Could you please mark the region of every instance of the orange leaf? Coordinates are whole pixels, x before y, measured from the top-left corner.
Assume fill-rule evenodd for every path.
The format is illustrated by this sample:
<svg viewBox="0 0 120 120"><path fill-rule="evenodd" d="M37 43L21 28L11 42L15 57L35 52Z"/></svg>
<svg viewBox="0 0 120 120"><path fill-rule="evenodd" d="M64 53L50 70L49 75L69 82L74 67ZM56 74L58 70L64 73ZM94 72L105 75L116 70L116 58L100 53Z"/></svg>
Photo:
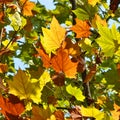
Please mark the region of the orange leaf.
<svg viewBox="0 0 120 120"><path fill-rule="evenodd" d="M64 120L64 113L60 110L58 110L54 112L54 114L56 118L56 120Z"/></svg>
<svg viewBox="0 0 120 120"><path fill-rule="evenodd" d="M50 62L50 58L45 52L43 49L36 48L36 49L38 53L36 56L38 56L42 57L43 65L45 68L49 68L51 66Z"/></svg>
<svg viewBox="0 0 120 120"><path fill-rule="evenodd" d="M76 62L72 62L68 54L68 51L64 49L60 48L57 52L57 54L51 59L51 63L54 70L59 73L61 72L65 73L66 77L73 78L75 78L75 76L77 72L77 67L78 63Z"/></svg>
<svg viewBox="0 0 120 120"><path fill-rule="evenodd" d="M112 116L114 120L119 120L120 116L120 106L118 106L118 105L114 103L114 109L115 110L111 111Z"/></svg>
<svg viewBox="0 0 120 120"><path fill-rule="evenodd" d="M20 2L21 2L23 6L21 7L23 7L22 10L23 15L28 16L33 16L32 9L33 9L35 5L34 2L30 2L29 0L20 0Z"/></svg>
<svg viewBox="0 0 120 120"><path fill-rule="evenodd" d="M74 27L69 28L77 34L76 37L77 38L84 38L89 37L90 33L91 35L90 28L90 27L88 23L86 22L88 21L83 21L76 18L76 25L72 26Z"/></svg>
<svg viewBox="0 0 120 120"><path fill-rule="evenodd" d="M0 112L5 115L5 116L7 119L8 120L14 120L12 119L16 120L14 119L19 120L19 116L24 110L24 106L23 101L21 101L15 96L11 95L7 98L5 98L1 96L0 99L0 108L1 108Z"/></svg>
<svg viewBox="0 0 120 120"><path fill-rule="evenodd" d="M7 72L8 68L7 64L0 63L0 73L4 73Z"/></svg>

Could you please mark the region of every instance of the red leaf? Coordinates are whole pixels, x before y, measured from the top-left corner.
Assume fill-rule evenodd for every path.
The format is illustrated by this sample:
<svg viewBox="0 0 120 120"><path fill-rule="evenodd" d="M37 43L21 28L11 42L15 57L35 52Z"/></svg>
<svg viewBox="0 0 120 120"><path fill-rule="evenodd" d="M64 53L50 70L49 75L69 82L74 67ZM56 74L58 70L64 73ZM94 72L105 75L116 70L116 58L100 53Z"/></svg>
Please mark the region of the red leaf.
<svg viewBox="0 0 120 120"><path fill-rule="evenodd" d="M4 115L7 119L8 120L20 120L19 117L19 115L23 112L25 108L24 107L23 101L21 101L15 96L11 95L7 98L5 98L1 96L0 99L0 106L1 110L0 111L3 115L4 113Z"/></svg>

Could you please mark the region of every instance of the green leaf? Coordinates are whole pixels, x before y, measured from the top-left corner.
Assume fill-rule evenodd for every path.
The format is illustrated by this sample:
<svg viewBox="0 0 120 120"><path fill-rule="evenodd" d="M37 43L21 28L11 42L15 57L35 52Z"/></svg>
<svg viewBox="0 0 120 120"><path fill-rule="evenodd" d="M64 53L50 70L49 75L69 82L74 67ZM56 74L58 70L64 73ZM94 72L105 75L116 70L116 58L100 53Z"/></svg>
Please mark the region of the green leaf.
<svg viewBox="0 0 120 120"><path fill-rule="evenodd" d="M96 7L92 7L91 5L84 3L84 4L80 6L80 7L75 10L73 10L73 14L74 12L77 17L78 18L82 20L87 20L92 19L97 11L97 8Z"/></svg>
<svg viewBox="0 0 120 120"><path fill-rule="evenodd" d="M75 97L78 101L82 101L83 102L85 98L83 95L81 90L80 89L80 88L75 87L71 86L71 84L67 86L66 89L67 92Z"/></svg>
<svg viewBox="0 0 120 120"><path fill-rule="evenodd" d="M99 45L101 47L102 51L103 52L105 56L112 57L115 51L115 44L113 39L112 34L109 28L108 27L104 27L100 24L98 22L97 27L98 25L99 34L102 36L100 38L96 39L96 41Z"/></svg>
<svg viewBox="0 0 120 120"><path fill-rule="evenodd" d="M94 107L95 106L91 106L86 108L83 106L81 108L81 112L82 116L90 117L97 118L94 120L103 120L104 116L104 112L102 112Z"/></svg>

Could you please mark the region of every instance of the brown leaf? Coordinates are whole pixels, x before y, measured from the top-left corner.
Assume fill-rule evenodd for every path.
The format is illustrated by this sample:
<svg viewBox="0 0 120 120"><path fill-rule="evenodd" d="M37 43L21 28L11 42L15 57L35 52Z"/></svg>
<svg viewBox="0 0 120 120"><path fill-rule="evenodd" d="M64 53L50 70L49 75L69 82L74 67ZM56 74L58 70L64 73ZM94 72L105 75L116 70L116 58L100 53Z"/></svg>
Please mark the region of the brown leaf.
<svg viewBox="0 0 120 120"><path fill-rule="evenodd" d="M61 73L57 73L52 76L52 79L55 85L60 86L66 85L65 84L65 77L64 73L60 72Z"/></svg>
<svg viewBox="0 0 120 120"><path fill-rule="evenodd" d="M96 64L94 65L90 68L90 70L85 79L84 82L85 83L89 82L94 76L96 73Z"/></svg>
<svg viewBox="0 0 120 120"><path fill-rule="evenodd" d="M113 13L117 10L119 3L120 5L120 0L110 0L110 7L109 5L110 9L111 10L113 11Z"/></svg>

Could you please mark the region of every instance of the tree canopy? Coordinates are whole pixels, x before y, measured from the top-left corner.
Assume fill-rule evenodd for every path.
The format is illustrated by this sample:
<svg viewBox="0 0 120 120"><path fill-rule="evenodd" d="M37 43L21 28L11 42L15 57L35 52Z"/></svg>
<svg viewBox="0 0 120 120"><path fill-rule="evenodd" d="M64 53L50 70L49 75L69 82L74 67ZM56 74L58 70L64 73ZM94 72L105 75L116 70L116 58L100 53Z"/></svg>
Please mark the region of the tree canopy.
<svg viewBox="0 0 120 120"><path fill-rule="evenodd" d="M0 0L0 115L0 120L7 120L120 120L120 13L119 0L109 0L111 1L103 0L53 0L55 7L52 11L48 9L38 1L34 2L29 0ZM23 64L29 66L24 69L20 66L18 70L15 66L18 63L14 63L15 57L25 63Z"/></svg>

